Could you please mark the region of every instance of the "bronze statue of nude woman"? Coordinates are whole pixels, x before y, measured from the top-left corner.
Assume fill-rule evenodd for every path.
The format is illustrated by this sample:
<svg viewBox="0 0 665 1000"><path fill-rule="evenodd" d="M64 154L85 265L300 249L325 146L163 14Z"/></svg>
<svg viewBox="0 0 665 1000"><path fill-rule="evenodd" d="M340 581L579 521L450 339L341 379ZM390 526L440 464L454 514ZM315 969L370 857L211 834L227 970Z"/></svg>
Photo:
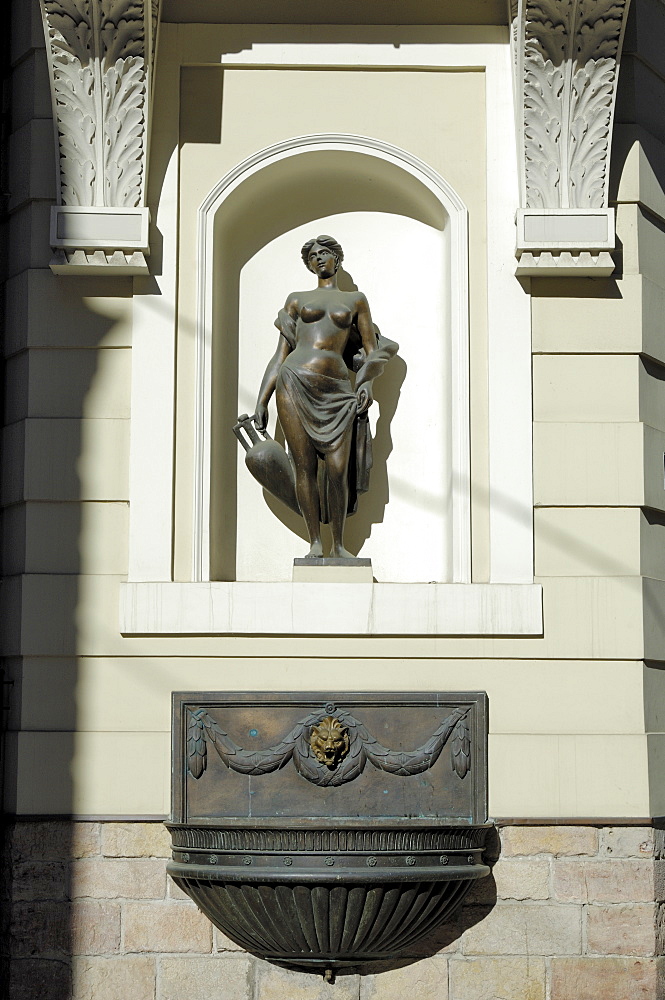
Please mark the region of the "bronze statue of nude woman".
<svg viewBox="0 0 665 1000"><path fill-rule="evenodd" d="M399 348L397 344L382 337L374 326L366 296L360 291L342 291L338 286L338 271L343 259L342 247L331 237L322 235L308 241L301 250L304 265L318 277L317 288L290 293L275 322L280 332L279 343L263 377L253 417L241 416L234 430L247 451L238 429L242 426L254 443L245 456L248 467L265 488L303 515L310 540L309 559L323 558L320 523L330 523L332 536L331 558L354 559L342 543L347 514L355 512L358 494L367 491L372 460L368 410L373 401L372 383ZM267 437L268 402L275 392L278 416L288 446L290 463L277 442L260 440L257 431ZM356 372L355 388L350 382L349 368Z"/></svg>

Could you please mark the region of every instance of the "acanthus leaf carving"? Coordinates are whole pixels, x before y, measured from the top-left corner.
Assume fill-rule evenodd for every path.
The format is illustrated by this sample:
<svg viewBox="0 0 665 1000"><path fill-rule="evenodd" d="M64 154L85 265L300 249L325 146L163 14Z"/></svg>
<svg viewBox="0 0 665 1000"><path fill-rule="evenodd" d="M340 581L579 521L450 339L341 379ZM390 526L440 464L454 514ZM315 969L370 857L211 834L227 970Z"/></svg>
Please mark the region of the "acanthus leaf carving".
<svg viewBox="0 0 665 1000"><path fill-rule="evenodd" d="M521 22L524 180L523 204L528 208L557 208L592 209L607 207L607 170L619 56L625 19L630 0L524 0Z"/></svg>
<svg viewBox="0 0 665 1000"><path fill-rule="evenodd" d="M50 46L54 102L60 151L60 177L61 195L64 203L77 206L92 205L92 195L97 175L97 167L94 160L94 146L96 134L96 116L94 96L94 75L91 63L91 40L93 35L89 0L46 0L48 37Z"/></svg>
<svg viewBox="0 0 665 1000"><path fill-rule="evenodd" d="M104 115L105 137L104 157L106 194L107 203L134 206L140 204L143 168L144 126L143 106L145 99L145 86L142 60L129 57L119 60L106 71L104 78Z"/></svg>
<svg viewBox="0 0 665 1000"><path fill-rule="evenodd" d="M560 96L564 85L562 70L555 68L549 60L525 85L525 106L529 111L524 134L525 147L527 196L529 205L535 207L544 207L557 199L562 171L560 160L561 152L560 140L561 126L559 111Z"/></svg>
<svg viewBox="0 0 665 1000"><path fill-rule="evenodd" d="M602 206L608 165L611 108L614 68L609 60L596 61L590 60L572 76L571 94L570 157L569 173L571 206L579 208Z"/></svg>
<svg viewBox="0 0 665 1000"><path fill-rule="evenodd" d="M49 57L60 158L60 205L71 206L139 207L144 201L148 71L159 7L154 0L41 0Z"/></svg>

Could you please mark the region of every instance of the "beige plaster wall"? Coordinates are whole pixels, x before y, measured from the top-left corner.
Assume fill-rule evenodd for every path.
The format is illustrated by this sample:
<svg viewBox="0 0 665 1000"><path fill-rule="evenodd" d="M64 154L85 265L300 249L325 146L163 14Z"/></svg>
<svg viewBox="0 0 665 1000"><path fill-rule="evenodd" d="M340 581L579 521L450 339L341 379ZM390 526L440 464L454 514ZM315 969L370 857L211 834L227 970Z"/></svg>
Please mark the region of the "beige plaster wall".
<svg viewBox="0 0 665 1000"><path fill-rule="evenodd" d="M361 135L386 141L424 160L448 181L469 208L472 432L474 548L474 579L488 578L487 467L486 321L485 84L483 72L410 71L359 69L220 69L185 66L181 78L180 134L180 258L195 261L197 252L197 209L214 185L239 162L255 152L287 137L331 132ZM192 458L195 370L194 340L191 334L196 324L196 272L193 266L180 268L178 303L178 433L176 450L175 579L188 580L191 574ZM386 334L399 339L401 331L392 332L389 321L391 310L389 281L384 297L374 294L371 304L375 318ZM218 131L210 130L209 124L197 128L197 109L208 105L211 92L220 104ZM269 278L262 293L273 297L275 313L288 289L271 286ZM260 232L269 220L252 219L250 207L246 224ZM322 203L336 203L322 181ZM399 277L400 261L393 261L394 276ZM216 385L217 392L230 391L230 385ZM434 114L439 124L435 131L429 126ZM189 37L186 52L196 47ZM415 331L403 330L407 340ZM265 364L273 350L266 349Z"/></svg>
<svg viewBox="0 0 665 1000"><path fill-rule="evenodd" d="M662 228L630 199L658 208L653 179L638 156L629 160L618 229L624 250L624 272L608 280L535 280L531 283L534 365L536 575L545 588L543 638L417 638L123 637L118 632L118 588L127 571L128 461L132 287L130 279L58 279L48 270L47 197L41 189L20 208L35 237L7 285L8 330L5 346L12 386L7 401L4 447L11 473L4 483L3 651L16 684L8 754L19 770L8 801L20 811L101 814L163 814L168 808L169 695L172 689L331 689L401 689L485 689L490 695L491 812L496 815L645 817L663 810L659 780L662 749L663 650L665 645L662 512L664 429L662 318L665 301ZM483 485L487 458L485 273L484 82L482 73L215 70L223 85L219 134L194 142L206 93L190 71L184 86L191 115L182 145L180 327L178 350L178 529L188 523L191 481L186 442L190 433L195 209L213 182L240 158L282 137L316 129L367 132L411 150L446 176L471 208L472 284L472 422L475 478ZM486 517L479 497L473 526L478 578L486 565ZM332 83L337 100L321 113L315 91ZM176 574L189 572L189 554L177 535ZM178 109L157 106L157 128ZM143 295L151 286L136 281L135 292ZM37 145L28 143L33 161L39 158ZM265 71L263 92L254 84ZM432 107L440 124L431 128Z"/></svg>

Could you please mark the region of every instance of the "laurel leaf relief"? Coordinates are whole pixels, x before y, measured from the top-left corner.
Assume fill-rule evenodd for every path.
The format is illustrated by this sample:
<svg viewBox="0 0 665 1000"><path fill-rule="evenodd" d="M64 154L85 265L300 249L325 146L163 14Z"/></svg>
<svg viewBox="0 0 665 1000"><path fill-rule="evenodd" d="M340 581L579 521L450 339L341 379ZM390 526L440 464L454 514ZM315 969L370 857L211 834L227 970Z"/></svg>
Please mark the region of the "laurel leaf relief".
<svg viewBox="0 0 665 1000"><path fill-rule="evenodd" d="M201 766L200 740L211 742L225 765L235 771L250 775L263 775L282 768L291 760L302 777L319 786L336 786L353 780L361 774L368 761L378 769L400 776L409 776L421 773L433 766L453 731L457 732L457 763L453 752L453 768L461 778L469 771L470 735L466 721L469 711L469 707L458 707L447 716L424 745L413 751L393 751L381 745L362 724L349 713L340 709L334 715L347 730L349 741L349 752L333 771L316 761L310 747L311 729L321 721L321 712L314 713L299 722L280 744L263 750L247 751L236 744L203 708L190 711L187 748L188 768L193 777L199 778L206 766ZM469 759L464 764L464 753Z"/></svg>
<svg viewBox="0 0 665 1000"><path fill-rule="evenodd" d="M453 769L462 780L469 772L471 758L470 751L471 745L470 732L466 720L466 716L458 721L455 727L451 743L451 761Z"/></svg>
<svg viewBox="0 0 665 1000"><path fill-rule="evenodd" d="M201 709L190 713L187 737L187 754L189 771L196 779L200 778L207 766L207 748Z"/></svg>

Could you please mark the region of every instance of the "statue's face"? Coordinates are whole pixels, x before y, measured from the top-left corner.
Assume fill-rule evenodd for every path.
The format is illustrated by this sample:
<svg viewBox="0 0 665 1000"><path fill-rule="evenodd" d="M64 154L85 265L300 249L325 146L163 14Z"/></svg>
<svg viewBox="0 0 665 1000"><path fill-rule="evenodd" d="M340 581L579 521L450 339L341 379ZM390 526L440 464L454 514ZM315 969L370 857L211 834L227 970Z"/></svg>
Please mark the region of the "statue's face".
<svg viewBox="0 0 665 1000"><path fill-rule="evenodd" d="M308 264L311 270L319 277L330 277L334 275L337 269L337 259L330 249L315 242L310 251L308 257Z"/></svg>
<svg viewBox="0 0 665 1000"><path fill-rule="evenodd" d="M349 739L347 730L338 719L329 716L322 719L312 730L310 741L311 748L318 761L333 770L342 758L349 752Z"/></svg>

